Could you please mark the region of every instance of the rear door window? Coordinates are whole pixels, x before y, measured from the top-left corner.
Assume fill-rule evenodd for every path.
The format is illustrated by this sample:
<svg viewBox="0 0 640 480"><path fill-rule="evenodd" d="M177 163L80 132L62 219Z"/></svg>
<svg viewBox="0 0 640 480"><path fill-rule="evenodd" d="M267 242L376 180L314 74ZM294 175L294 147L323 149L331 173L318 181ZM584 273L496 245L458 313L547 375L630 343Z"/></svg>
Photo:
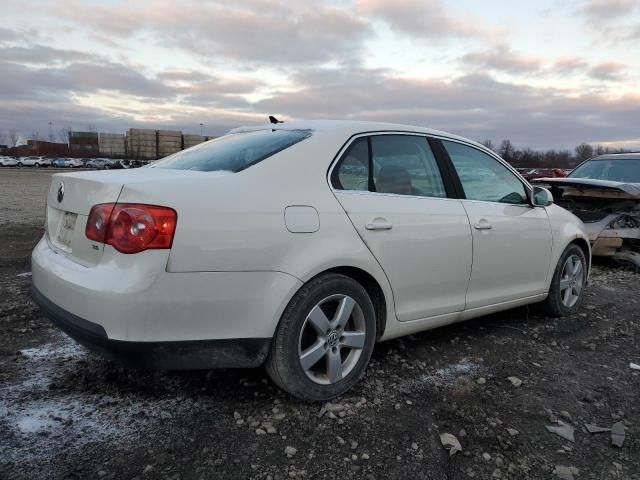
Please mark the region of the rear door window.
<svg viewBox="0 0 640 480"><path fill-rule="evenodd" d="M373 176L376 192L429 197L446 197L445 189L436 160L425 137L406 135L380 135L371 137Z"/></svg>
<svg viewBox="0 0 640 480"><path fill-rule="evenodd" d="M443 198L447 196L440 170L427 138L422 136L389 134L358 138L351 144L343 155L332 175L333 184L336 189L367 191L400 195Z"/></svg>
<svg viewBox="0 0 640 480"><path fill-rule="evenodd" d="M225 171L238 172L258 163L275 154L311 136L311 132L307 130L261 130L257 131L229 134L216 139L179 152L154 163L152 168L162 168L184 170L209 171Z"/></svg>

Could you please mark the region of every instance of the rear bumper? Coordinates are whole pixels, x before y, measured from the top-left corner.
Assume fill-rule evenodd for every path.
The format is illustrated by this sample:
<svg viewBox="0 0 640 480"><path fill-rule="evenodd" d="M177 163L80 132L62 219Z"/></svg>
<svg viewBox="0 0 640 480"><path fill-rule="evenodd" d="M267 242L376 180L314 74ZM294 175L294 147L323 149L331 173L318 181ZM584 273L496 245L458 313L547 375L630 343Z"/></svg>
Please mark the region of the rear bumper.
<svg viewBox="0 0 640 480"><path fill-rule="evenodd" d="M263 362L280 318L289 300L302 283L294 277L281 272L202 272L168 273L165 269L169 253L165 250L150 250L134 255L122 255L107 245L99 263L93 267L82 266L64 254L56 252L44 238L35 248L32 255L32 280L35 300L51 320L78 342L107 357L135 366L176 369L227 367L255 367Z"/></svg>
<svg viewBox="0 0 640 480"><path fill-rule="evenodd" d="M73 314L56 305L44 296L37 288L33 287L32 298L50 320L68 335L82 345L104 357L135 368L148 368L172 370L184 370L214 368L247 368L260 366L264 362L269 351L270 338L253 338L206 340L145 342L126 341L109 339L103 327Z"/></svg>

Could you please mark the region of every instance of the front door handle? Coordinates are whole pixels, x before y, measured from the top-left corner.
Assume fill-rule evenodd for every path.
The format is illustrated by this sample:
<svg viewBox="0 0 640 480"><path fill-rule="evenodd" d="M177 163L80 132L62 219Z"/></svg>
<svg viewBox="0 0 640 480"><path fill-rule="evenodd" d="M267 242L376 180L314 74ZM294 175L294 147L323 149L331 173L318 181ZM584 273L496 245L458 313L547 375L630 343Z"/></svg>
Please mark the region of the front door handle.
<svg viewBox="0 0 640 480"><path fill-rule="evenodd" d="M478 230L488 230L492 229L492 225L485 219L481 219L479 222L474 224L474 228Z"/></svg>
<svg viewBox="0 0 640 480"><path fill-rule="evenodd" d="M365 228L368 230L388 230L392 229L392 224L385 219L383 218L377 218L372 221L367 223L366 222Z"/></svg>

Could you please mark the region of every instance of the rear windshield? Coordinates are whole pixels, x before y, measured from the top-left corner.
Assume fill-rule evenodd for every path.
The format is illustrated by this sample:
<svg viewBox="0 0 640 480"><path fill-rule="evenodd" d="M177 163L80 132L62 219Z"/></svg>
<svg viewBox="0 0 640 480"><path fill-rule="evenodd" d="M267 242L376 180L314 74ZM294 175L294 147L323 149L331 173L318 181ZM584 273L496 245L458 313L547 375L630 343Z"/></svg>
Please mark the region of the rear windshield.
<svg viewBox="0 0 640 480"><path fill-rule="evenodd" d="M311 136L311 132L307 130L261 130L249 132L229 134L216 139L179 152L154 163L152 168L205 171L224 171L239 172Z"/></svg>
<svg viewBox="0 0 640 480"><path fill-rule="evenodd" d="M640 183L640 158L638 159L596 159L587 161L571 172L569 178L580 178L606 180L633 183Z"/></svg>

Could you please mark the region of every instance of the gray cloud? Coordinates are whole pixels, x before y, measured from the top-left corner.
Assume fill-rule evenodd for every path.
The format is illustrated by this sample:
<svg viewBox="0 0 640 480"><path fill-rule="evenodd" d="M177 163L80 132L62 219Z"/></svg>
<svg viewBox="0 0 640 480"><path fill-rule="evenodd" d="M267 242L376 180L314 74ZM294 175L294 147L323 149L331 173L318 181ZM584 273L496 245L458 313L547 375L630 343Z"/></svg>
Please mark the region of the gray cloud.
<svg viewBox="0 0 640 480"><path fill-rule="evenodd" d="M462 62L469 66L476 68L500 71L511 73L528 74L538 72L543 64L541 58L524 55L513 52L507 45L499 45L487 50L468 53L461 58Z"/></svg>
<svg viewBox="0 0 640 480"><path fill-rule="evenodd" d="M582 59L577 57L563 57L556 60L553 64L553 70L555 73L562 74L580 73L589 70L589 63Z"/></svg>
<svg viewBox="0 0 640 480"><path fill-rule="evenodd" d="M352 58L372 31L368 22L347 9L330 6L318 2L297 4L274 0L253 0L240 4L226 1L192 2L149 4L148 8L132 7L125 5L95 5L89 13L74 2L65 2L55 10L71 21L95 30L108 37L131 38L142 32L152 35L155 41L169 48L177 48L207 59L219 57L245 63L283 65L289 63L312 63Z"/></svg>
<svg viewBox="0 0 640 480"><path fill-rule="evenodd" d="M567 148L583 141L597 142L618 141L638 137L635 118L640 118L640 95L610 100L603 96L589 94L570 98L560 91L499 82L486 75L465 76L450 82L400 78L387 75L383 72L356 70L344 75L351 79L347 84L323 85L322 81L310 82L310 86L294 92L282 92L257 104L256 109L299 117L330 118L351 118L419 124L457 133L476 139L491 138L495 139L510 138L517 144L540 148ZM319 79L326 77L327 72L316 72ZM308 81L312 73L306 71L305 76Z"/></svg>
<svg viewBox="0 0 640 480"><path fill-rule="evenodd" d="M97 56L76 50L66 50L54 48L42 45L32 45L27 47L23 46L3 46L0 50L0 60L24 63L45 64L58 62L85 61L95 60Z"/></svg>
<svg viewBox="0 0 640 480"><path fill-rule="evenodd" d="M431 40L448 39L452 37L463 38L483 37L490 33L489 29L474 21L466 20L464 16L455 14L449 10L441 0L396 0L392 2L384 0L357 0L356 7L363 15L370 16L386 23L394 30L417 38L427 38Z"/></svg>
<svg viewBox="0 0 640 480"><path fill-rule="evenodd" d="M640 12L640 3L636 0L590 0L577 9L577 13L583 18L585 25L589 31L599 35L599 37L607 41L628 41L640 38L640 23L636 15Z"/></svg>
<svg viewBox="0 0 640 480"><path fill-rule="evenodd" d="M626 70L627 70L627 66L624 64L616 62L606 62L593 66L589 71L590 76L595 79L599 80L610 81L617 81L622 79Z"/></svg>

